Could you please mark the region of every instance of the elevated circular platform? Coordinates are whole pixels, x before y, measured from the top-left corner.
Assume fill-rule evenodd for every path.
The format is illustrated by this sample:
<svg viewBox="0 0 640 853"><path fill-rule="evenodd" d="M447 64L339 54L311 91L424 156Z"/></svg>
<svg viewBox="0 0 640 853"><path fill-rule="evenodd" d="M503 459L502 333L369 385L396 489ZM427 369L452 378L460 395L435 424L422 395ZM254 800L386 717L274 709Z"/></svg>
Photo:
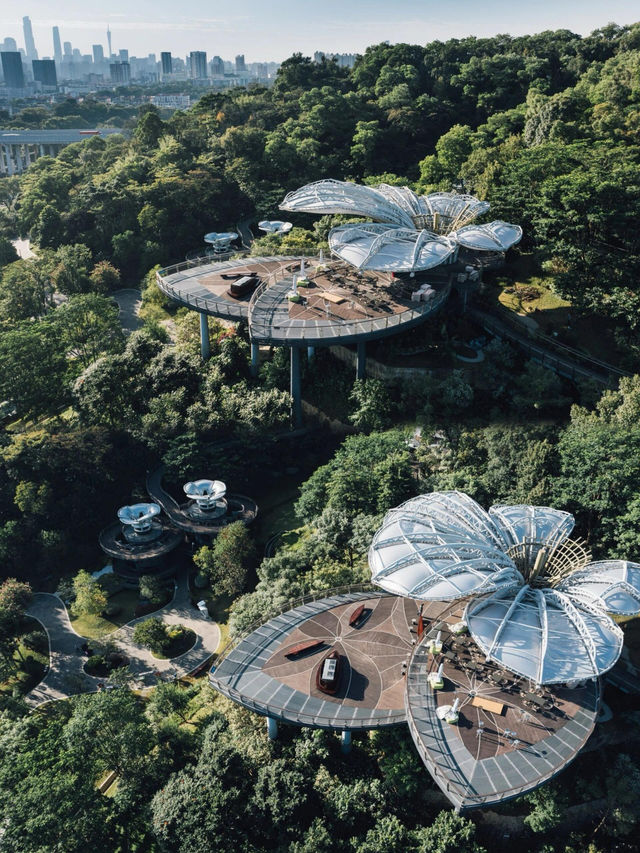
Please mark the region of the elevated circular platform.
<svg viewBox="0 0 640 853"><path fill-rule="evenodd" d="M202 263L182 264L157 272L157 282L161 290L172 299L201 313L232 320L247 319L253 343L295 346L329 346L385 337L413 327L435 313L447 299L456 275L465 269L461 264L446 264L410 278L395 278L389 273L371 271L361 272L343 261L284 256L235 259L219 263L206 260ZM246 276L254 276L261 282L255 290L250 288L238 296L232 294L230 285ZM297 290L299 301L289 301L295 279L303 279ZM423 298L417 299L414 293L422 286L430 288ZM305 266L304 278L300 272L302 260Z"/></svg>
<svg viewBox="0 0 640 853"><path fill-rule="evenodd" d="M117 520L103 529L99 535L99 543L103 552L112 559L114 572L130 585L137 585L140 575L151 574L160 577L169 577L176 571L176 565L171 555L183 541L185 535L180 531L164 525L156 537L147 541L129 541L124 534L122 524Z"/></svg>
<svg viewBox="0 0 640 853"><path fill-rule="evenodd" d="M147 478L146 488L150 496L159 504L174 526L191 535L210 537L215 535L226 526L234 521L241 521L247 525L251 524L258 515L258 506L254 500L246 496L230 493L226 494L227 511L225 515L214 515L209 518L200 513L191 515L189 511L192 506L192 501L180 504L165 490L162 484L164 469L162 465L150 473Z"/></svg>
<svg viewBox="0 0 640 853"><path fill-rule="evenodd" d="M315 601L310 600L270 620L242 639L226 653L210 673L210 682L215 689L248 708L261 714L296 724L337 730L374 728L405 722L403 663L411 650L410 620L416 613L416 603L380 592L366 590L336 593ZM341 657L339 684L335 696L324 693L316 686L316 673L329 651L337 649ZM363 612L355 625L348 624L359 605L364 605ZM322 641L314 647L296 654L294 649L314 641Z"/></svg>
<svg viewBox="0 0 640 853"><path fill-rule="evenodd" d="M415 744L428 770L458 811L500 803L532 790L555 776L573 760L589 738L598 716L600 697L600 682L588 680L578 687L556 686L535 690L529 683L487 661L469 635L455 636L450 629L462 616L462 608L459 602L443 611L439 603L437 617L429 604L424 612L431 624L413 656L407 673L406 698L407 720ZM438 710L453 704L456 698L460 701L458 724L451 725L438 717ZM435 691L430 687L426 674L437 670L444 663L444 689ZM442 652L435 656L429 652L429 642L437 630L441 630Z"/></svg>

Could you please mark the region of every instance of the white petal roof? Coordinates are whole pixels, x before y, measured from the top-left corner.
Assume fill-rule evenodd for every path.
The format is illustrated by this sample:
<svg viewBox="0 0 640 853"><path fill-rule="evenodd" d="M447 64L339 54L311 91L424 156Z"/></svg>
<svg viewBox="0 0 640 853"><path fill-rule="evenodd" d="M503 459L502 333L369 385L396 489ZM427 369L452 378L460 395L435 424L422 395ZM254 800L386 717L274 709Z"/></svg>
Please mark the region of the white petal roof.
<svg viewBox="0 0 640 853"><path fill-rule="evenodd" d="M327 179L308 184L295 191L287 194L279 209L290 211L324 214L344 214L364 217L409 228L414 227L411 217L393 202L388 200L382 193L371 187L331 179Z"/></svg>
<svg viewBox="0 0 640 853"><path fill-rule="evenodd" d="M388 513L370 548L369 559L373 582L392 593L424 600L453 600L473 594L484 594L499 590L520 588L524 580L506 553L505 542L489 516L476 502L461 493L449 492L418 496Z"/></svg>
<svg viewBox="0 0 640 853"><path fill-rule="evenodd" d="M332 229L329 235L329 243L331 250L343 260L360 269L371 269L385 271L404 271L425 270L439 265L448 259L455 251L455 244L431 232L425 230L421 231L376 223L363 223L351 225L345 225Z"/></svg>
<svg viewBox="0 0 640 853"><path fill-rule="evenodd" d="M188 498L194 500L205 497L214 500L224 497L226 493L226 485L223 481L205 479L202 479L184 484L183 489Z"/></svg>
<svg viewBox="0 0 640 853"><path fill-rule="evenodd" d="M269 234L284 234L290 231L293 227L291 222L272 220L265 220L258 222L258 227L263 231Z"/></svg>
<svg viewBox="0 0 640 853"><path fill-rule="evenodd" d="M591 562L582 569L570 574L558 585L558 589L565 593L577 602L583 601L599 606L608 612L617 615L635 616L640 614L640 565L621 560Z"/></svg>
<svg viewBox="0 0 640 853"><path fill-rule="evenodd" d="M494 221L487 224L481 225L471 224L460 228L456 231L451 233L450 237L466 248L487 251L505 251L520 241L522 237L522 227L500 221Z"/></svg>
<svg viewBox="0 0 640 853"><path fill-rule="evenodd" d="M577 604L564 593L551 589L536 589L526 585L515 593L502 591L468 605L465 612L465 619L474 640L487 656L510 670L539 684L559 683L596 677L608 671L617 661L622 649L623 635L621 631L604 611L585 602Z"/></svg>
<svg viewBox="0 0 640 853"><path fill-rule="evenodd" d="M572 532L575 521L573 516L567 512L547 507L524 505L494 505L489 510L490 516L503 532L509 546L530 542L542 544L552 549L565 540Z"/></svg>
<svg viewBox="0 0 640 853"><path fill-rule="evenodd" d="M117 514L120 521L125 524L132 525L136 525L148 523L156 516L160 514L161 510L160 506L155 503L139 503L132 505L124 506L119 509Z"/></svg>

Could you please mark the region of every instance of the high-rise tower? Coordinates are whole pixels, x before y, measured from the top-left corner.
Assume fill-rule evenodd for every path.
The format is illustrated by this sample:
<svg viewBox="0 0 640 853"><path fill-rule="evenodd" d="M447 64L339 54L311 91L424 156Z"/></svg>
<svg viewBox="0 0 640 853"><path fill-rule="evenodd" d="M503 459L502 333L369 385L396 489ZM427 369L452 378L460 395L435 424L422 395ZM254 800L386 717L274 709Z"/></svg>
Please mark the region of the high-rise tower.
<svg viewBox="0 0 640 853"><path fill-rule="evenodd" d="M54 59L56 63L60 64L62 61L62 49L59 30L58 26L54 26L52 31L53 35Z"/></svg>
<svg viewBox="0 0 640 853"><path fill-rule="evenodd" d="M112 55L112 50L111 33L108 25L107 31L108 53L108 58L111 59Z"/></svg>
<svg viewBox="0 0 640 853"><path fill-rule="evenodd" d="M30 18L26 15L23 19L23 27L25 43L25 47L27 58L31 60L38 59L38 54L35 45Z"/></svg>

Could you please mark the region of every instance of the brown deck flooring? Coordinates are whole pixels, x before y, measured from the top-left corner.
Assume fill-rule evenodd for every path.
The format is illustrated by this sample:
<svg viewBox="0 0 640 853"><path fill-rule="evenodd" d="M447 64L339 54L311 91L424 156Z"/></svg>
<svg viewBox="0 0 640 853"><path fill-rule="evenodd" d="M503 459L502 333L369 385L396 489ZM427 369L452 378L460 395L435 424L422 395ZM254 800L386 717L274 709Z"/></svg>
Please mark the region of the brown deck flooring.
<svg viewBox="0 0 640 853"><path fill-rule="evenodd" d="M521 692L535 692L535 688L525 679L520 679L492 663L487 663L481 651L468 635L454 636L446 629L462 617L463 608L458 606L436 614L428 604L424 612L432 621L432 632L442 623L443 652L450 651L457 655L458 661L452 661L441 655L429 656L429 671L435 671L444 662L444 689L435 691L437 706L452 705L456 698L460 698L459 721L455 728L465 747L478 761L518 748L532 747L564 726L585 703L590 708L591 691L587 688L568 689L558 686L543 687L541 697L554 704L552 708L526 707ZM475 695L502 703L505 707L500 715L471 705ZM504 687L495 684L489 679L489 674L498 674L509 681ZM471 659L482 663L482 672L473 672L466 666ZM484 724L482 734L478 735L480 721ZM514 747L513 740L519 740L519 745ZM513 732L508 738L504 732Z"/></svg>
<svg viewBox="0 0 640 853"><path fill-rule="evenodd" d="M221 270L221 272L212 272L198 277L198 282L217 297L221 297L233 303L250 303L252 292L238 298L232 296L227 292L235 279L224 279L221 275L238 275L243 276L256 273L262 281L275 271L291 266L298 270L299 265L290 260L283 261L279 260L267 261L253 261L249 258L246 263Z"/></svg>
<svg viewBox="0 0 640 853"><path fill-rule="evenodd" d="M353 268L341 263L331 263L326 270L318 271L312 266L306 271L306 277L310 283L308 287L299 289L299 293L304 297L304 303L289 303L289 315L291 319L316 320L326 317L348 321L366 320L404 312L412 305L410 299L400 298L397 294L401 288L399 281L392 286L391 274L380 272L372 272L360 274ZM325 299L325 292L344 298L344 302L338 304Z"/></svg>
<svg viewBox="0 0 640 853"><path fill-rule="evenodd" d="M411 620L416 617L416 603L408 599L384 597L364 601L365 609L359 628L349 627L349 617L358 604L351 602L320 613L312 617L290 633L263 666L263 671L292 688L317 698L350 706L363 706L373 709L390 710L403 709L405 684L401 669L402 663L411 651L411 641L416 636L410 633ZM337 649L341 655L339 686L335 696L317 690L316 672L330 649ZM309 638L324 639L323 645L292 659L286 658L287 650Z"/></svg>

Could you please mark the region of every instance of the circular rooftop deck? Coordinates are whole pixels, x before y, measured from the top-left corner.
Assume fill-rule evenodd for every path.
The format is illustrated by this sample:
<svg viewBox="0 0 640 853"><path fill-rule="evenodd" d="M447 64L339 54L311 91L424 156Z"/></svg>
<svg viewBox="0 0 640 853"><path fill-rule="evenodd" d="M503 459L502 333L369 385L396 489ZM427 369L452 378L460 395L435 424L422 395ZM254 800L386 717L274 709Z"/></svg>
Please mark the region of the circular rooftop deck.
<svg viewBox="0 0 640 853"><path fill-rule="evenodd" d="M575 757L591 734L598 716L600 693L599 681L587 681L581 688L547 687L534 693L528 682L489 663L469 636L454 636L449 627L461 618L462 608L459 602L434 617L429 604L424 614L433 619L432 626L416 649L407 674L407 721L416 747L434 779L459 811L498 803L525 793L555 776ZM453 704L456 698L460 699L459 722L453 726L437 717L437 708ZM441 661L444 665L444 690L434 690L428 685L427 673L436 671ZM435 657L428 651L429 637L442 630L443 653Z"/></svg>
<svg viewBox="0 0 640 853"><path fill-rule="evenodd" d="M437 311L448 297L455 274L460 271L456 265L445 265L416 275L415 280L391 278L389 273L359 271L344 262L297 256L247 257L214 263L208 259L181 264L159 271L157 275L158 286L170 298L201 313L232 320L248 319L252 341L257 343L308 346L324 346L382 337L416 325ZM253 293L238 298L231 295L229 287L237 275L256 275L261 283ZM308 286L298 288L303 302L295 303L289 300L294 274L299 274L303 259ZM434 291L429 301L412 301L411 294L422 283L429 283Z"/></svg>
<svg viewBox="0 0 640 853"><path fill-rule="evenodd" d="M317 601L309 601L270 620L244 638L211 670L210 681L214 688L248 708L262 714L296 724L332 729L365 729L405 722L403 662L411 650L410 622L417 612L415 602L374 591L355 591L338 593ZM341 653L341 674L335 696L321 692L316 685L316 672L331 648ZM295 646L313 640L322 640L321 644L306 652L287 656ZM350 616L361 603L365 608L357 628L349 625Z"/></svg>

